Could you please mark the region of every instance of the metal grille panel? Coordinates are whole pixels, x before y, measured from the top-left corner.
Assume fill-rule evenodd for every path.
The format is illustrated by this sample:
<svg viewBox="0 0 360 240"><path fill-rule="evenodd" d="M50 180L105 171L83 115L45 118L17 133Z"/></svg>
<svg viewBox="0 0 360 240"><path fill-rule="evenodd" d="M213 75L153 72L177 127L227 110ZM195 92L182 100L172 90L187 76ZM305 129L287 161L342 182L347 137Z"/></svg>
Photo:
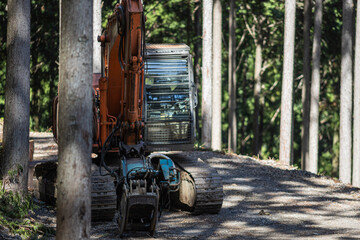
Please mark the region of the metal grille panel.
<svg viewBox="0 0 360 240"><path fill-rule="evenodd" d="M144 137L147 146L151 146L152 149L173 150L178 150L183 144L188 146L194 142L195 135L194 126L195 91L192 73L191 58L188 47L182 43L178 45L146 45L151 46L147 50L145 69L145 109L144 113L145 127Z"/></svg>
<svg viewBox="0 0 360 240"><path fill-rule="evenodd" d="M191 125L189 121L185 121L183 122L175 122L153 123L146 123L146 129L147 143L151 145L152 144L176 144L187 143L191 142Z"/></svg>

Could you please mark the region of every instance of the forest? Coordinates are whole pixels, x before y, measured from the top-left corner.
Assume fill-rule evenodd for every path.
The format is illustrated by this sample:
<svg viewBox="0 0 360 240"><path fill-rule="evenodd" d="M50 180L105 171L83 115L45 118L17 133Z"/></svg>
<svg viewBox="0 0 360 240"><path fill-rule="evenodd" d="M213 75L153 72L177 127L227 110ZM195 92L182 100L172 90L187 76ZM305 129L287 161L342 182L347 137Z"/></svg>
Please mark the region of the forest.
<svg viewBox="0 0 360 240"><path fill-rule="evenodd" d="M239 154L254 156L264 159L279 159L280 129L280 116L282 79L285 2L272 0L267 1L249 0L247 1L220 1L222 11L221 46L221 89L221 149L226 150L230 149ZM319 114L318 173L338 177L339 159L339 141L341 53L342 1L323 0L321 35L321 45ZM51 109L52 101L57 94L58 75L59 17L59 2L55 0L32 0L31 5L31 87L30 126L32 131L51 131ZM144 11L147 18L146 25L146 43L185 43L190 46L194 61L195 76L200 101L203 84L201 79L202 47L202 11L200 0L184 0L154 1L144 0ZM302 91L304 84L304 1L297 1L296 6L293 111L293 164L301 168L303 110ZM6 74L6 24L7 20L6 1L1 1L0 6L0 118L4 117L4 94ZM236 117L235 125L237 142L234 148L229 148L229 103L230 99L229 76L235 77L233 104L235 103L234 113ZM231 54L234 59L233 75L229 74L230 69L229 65L230 15L233 9L234 15L234 23L235 51ZM114 4L118 1L103 1L102 14L104 28L107 16L111 14ZM313 40L315 3L313 1L310 16L310 36ZM202 148L201 133L202 122L198 120L197 146ZM198 111L198 119L201 119L201 102Z"/></svg>
<svg viewBox="0 0 360 240"><path fill-rule="evenodd" d="M346 238L359 235L360 137L360 1L306 0L302 1L216 0L122 0L118 1L84 0L10 0L0 3L0 239L16 235L29 239L56 235L56 239L120 238L139 233L169 239L187 238L210 239L250 236L267 239L272 234L284 239L306 237ZM163 221L159 221L164 209Z"/></svg>

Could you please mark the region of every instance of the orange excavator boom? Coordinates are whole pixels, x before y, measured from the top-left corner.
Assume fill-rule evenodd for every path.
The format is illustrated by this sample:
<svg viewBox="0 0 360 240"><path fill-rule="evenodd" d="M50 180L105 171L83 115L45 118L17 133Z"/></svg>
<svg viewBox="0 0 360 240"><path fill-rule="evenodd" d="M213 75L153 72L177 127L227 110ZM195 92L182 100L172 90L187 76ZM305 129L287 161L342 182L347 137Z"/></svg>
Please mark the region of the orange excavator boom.
<svg viewBox="0 0 360 240"><path fill-rule="evenodd" d="M108 19L108 23L106 28L102 35L98 37L102 47L102 75L99 81L98 90L96 85L95 87L96 94L100 95L100 136L95 142L96 146L102 147L113 128L118 124L120 134L120 138L123 144L131 146L139 144L142 140L142 129L144 125L142 121L142 115L144 80L144 26L145 22L141 0L125 0L115 6L115 11Z"/></svg>

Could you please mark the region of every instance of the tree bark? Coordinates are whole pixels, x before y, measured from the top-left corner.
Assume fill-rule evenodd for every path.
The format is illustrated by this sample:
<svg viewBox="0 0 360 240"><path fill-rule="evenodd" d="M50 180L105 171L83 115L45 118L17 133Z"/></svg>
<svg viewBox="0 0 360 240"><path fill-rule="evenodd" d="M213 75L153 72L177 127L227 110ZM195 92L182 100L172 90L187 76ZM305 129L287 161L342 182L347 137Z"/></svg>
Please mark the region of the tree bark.
<svg viewBox="0 0 360 240"><path fill-rule="evenodd" d="M230 0L229 21L229 48L228 71L229 87L228 85L229 97L229 118L228 141L228 151L237 153L237 130L236 107L236 66L236 41L235 30L236 26L235 9L235 4L234 0Z"/></svg>
<svg viewBox="0 0 360 240"><path fill-rule="evenodd" d="M295 25L296 5L296 0L287 0L285 3L285 12L284 47L283 72L281 107L280 137L280 143L279 158L282 163L290 164L291 160L292 136L291 138L293 116L292 111L293 113L292 105L293 107L293 78L294 56Z"/></svg>
<svg viewBox="0 0 360 240"><path fill-rule="evenodd" d="M199 62L200 57L201 53L201 0L195 0L195 11L194 16L195 32L196 38L194 46L194 76L195 81L196 89L199 89L200 85L200 70L201 68ZM199 104L195 107L196 126L197 137L199 141L200 140L199 135L200 137L199 118Z"/></svg>
<svg viewBox="0 0 360 240"><path fill-rule="evenodd" d="M340 129L336 128L334 130L333 142L332 149L332 167L331 176L334 177L338 177L339 163L339 130Z"/></svg>
<svg viewBox="0 0 360 240"><path fill-rule="evenodd" d="M82 0L61 0L60 5L60 61L59 84L59 119L63 120L59 122L58 143L59 148L57 182L57 239L90 239L91 192L90 177L92 133L91 121L92 117L92 75L93 63L92 59L93 49L93 2Z"/></svg>
<svg viewBox="0 0 360 240"><path fill-rule="evenodd" d="M214 17L213 26L214 24L213 33L213 90L212 94L213 96L213 100L212 107L213 105L212 124L212 142L211 142L213 150L221 150L222 139L221 124L221 118L222 88L221 68L222 62L222 8L220 0L215 0L214 5L214 12L213 19Z"/></svg>
<svg viewBox="0 0 360 240"><path fill-rule="evenodd" d="M341 67L341 78L340 101L340 138L339 173L339 177L342 182L347 183L351 183L351 157L352 140L351 142L352 127L351 123L352 119L352 64L353 32L353 12L354 6L352 0L343 0L343 15L342 38Z"/></svg>
<svg viewBox="0 0 360 240"><path fill-rule="evenodd" d="M0 174L4 182L4 186L6 190L12 190L21 193L27 192L28 169L29 153L29 125L30 111L29 107L30 103L30 1L26 0L22 1L18 0L8 0L7 50L6 78L5 95L5 107L3 137L4 157L0 164L1 170Z"/></svg>
<svg viewBox="0 0 360 240"><path fill-rule="evenodd" d="M360 64L360 7L360 0L358 0L357 3L356 30L355 50L354 79L354 116L353 139L353 171L352 184L357 187L360 187Z"/></svg>
<svg viewBox="0 0 360 240"><path fill-rule="evenodd" d="M311 10L312 12L311 0L304 0L304 26L303 33L304 43L303 66L303 73L304 79L303 77L302 98L302 104L303 108L302 113L302 127L301 134L302 138L301 157L301 165L302 171L306 169L307 162L309 159L309 124L310 120L309 116L310 108L310 76L311 78L310 71L311 67L310 52L310 36Z"/></svg>
<svg viewBox="0 0 360 240"><path fill-rule="evenodd" d="M256 41L254 38L256 47L255 60L255 67L254 74L255 78L254 93L254 98L255 102L254 105L253 126L254 135L253 144L253 153L254 155L258 155L260 150L260 145L259 147L260 140L259 123L260 109L261 87L261 80L262 58L262 50L261 39L257 39Z"/></svg>
<svg viewBox="0 0 360 240"><path fill-rule="evenodd" d="M101 28L102 18L102 1L100 0L93 0L93 73L101 73L101 48L100 44L97 40L97 36L101 35L102 26Z"/></svg>
<svg viewBox="0 0 360 240"><path fill-rule="evenodd" d="M246 62L245 62L241 76L242 82L241 86L242 90L242 101L241 103L244 108L245 108L247 99L247 80L246 75L248 68L247 63L247 59ZM241 137L240 148L240 154L246 155L245 154L245 141L242 141L246 138L245 133L246 129L245 122L245 114L240 114L240 120L241 124L240 133Z"/></svg>
<svg viewBox="0 0 360 240"><path fill-rule="evenodd" d="M202 57L202 143L205 148L211 148L211 133L212 123L211 125L212 117L212 79L213 75L212 70L212 30L213 26L212 22L213 4L213 0L203 0L203 39L202 46L203 44Z"/></svg>
<svg viewBox="0 0 360 240"><path fill-rule="evenodd" d="M316 174L318 170L318 157L319 123L319 108L320 80L320 69L321 47L321 37L322 15L322 0L316 0L315 5L315 14L314 35L312 56L313 66L312 73L311 92L310 115L309 138L309 158L306 164L306 170Z"/></svg>

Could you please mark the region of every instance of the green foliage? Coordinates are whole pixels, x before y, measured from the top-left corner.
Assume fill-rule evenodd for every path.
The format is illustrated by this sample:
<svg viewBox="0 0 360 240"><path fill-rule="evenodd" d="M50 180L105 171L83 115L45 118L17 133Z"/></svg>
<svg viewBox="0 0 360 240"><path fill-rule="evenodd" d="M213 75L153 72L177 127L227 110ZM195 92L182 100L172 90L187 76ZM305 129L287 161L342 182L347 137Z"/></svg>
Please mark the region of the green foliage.
<svg viewBox="0 0 360 240"><path fill-rule="evenodd" d="M0 214L0 225L2 225L8 228L10 232L10 233L19 235L22 239L46 239L51 236L55 236L55 231L51 228L45 226L36 222L33 222L29 219L18 220L8 219Z"/></svg>
<svg viewBox="0 0 360 240"><path fill-rule="evenodd" d="M20 235L24 239L45 239L50 236L55 236L55 230L51 228L37 222L33 219L29 217L29 213L39 207L34 204L31 196L27 194L16 193L9 191L4 191L2 187L2 181L0 181L0 225L9 229L10 233Z"/></svg>
<svg viewBox="0 0 360 240"><path fill-rule="evenodd" d="M28 215L28 212L34 208L34 204L32 200L31 196L25 194L15 193L11 191L7 191L1 190L0 195L0 211L6 216L12 218L23 218Z"/></svg>
<svg viewBox="0 0 360 240"><path fill-rule="evenodd" d="M59 24L59 5L58 0L47 1L45 0L32 0L31 5L31 80L31 107L30 111L31 117L30 127L35 130L40 131L48 129L51 125L51 111L52 101L57 94L58 68Z"/></svg>
<svg viewBox="0 0 360 240"><path fill-rule="evenodd" d="M174 43L183 42L191 46L194 36L192 20L192 12L194 8L194 2L189 0L184 1L182 0L174 0L170 1L144 1L145 13L147 17L146 26L146 41L156 43Z"/></svg>

